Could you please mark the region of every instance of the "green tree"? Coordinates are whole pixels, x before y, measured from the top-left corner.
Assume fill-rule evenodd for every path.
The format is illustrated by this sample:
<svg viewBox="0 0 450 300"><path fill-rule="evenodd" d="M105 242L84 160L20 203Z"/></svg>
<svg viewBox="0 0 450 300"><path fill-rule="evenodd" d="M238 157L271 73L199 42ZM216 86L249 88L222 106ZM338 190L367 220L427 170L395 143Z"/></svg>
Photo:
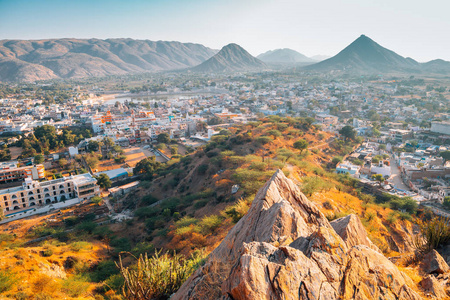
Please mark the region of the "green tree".
<svg viewBox="0 0 450 300"><path fill-rule="evenodd" d="M106 152L109 152L110 149L114 149L113 148L115 144L114 141L110 138L109 137L105 137L102 139L102 143L106 148Z"/></svg>
<svg viewBox="0 0 450 300"><path fill-rule="evenodd" d="M158 143L164 143L166 144L170 142L170 137L168 133L162 133L158 135L157 138Z"/></svg>
<svg viewBox="0 0 450 300"><path fill-rule="evenodd" d="M133 172L135 175L140 174L144 174L148 177L152 177L153 173L155 173L160 166L160 163L156 161L154 156L152 156L144 159L138 162L135 167L134 166Z"/></svg>
<svg viewBox="0 0 450 300"><path fill-rule="evenodd" d="M340 156L336 156L332 158L332 163L335 167L338 163L342 162L343 158Z"/></svg>
<svg viewBox="0 0 450 300"><path fill-rule="evenodd" d="M384 181L385 180L382 174L374 174L370 177L374 180L379 182L380 183Z"/></svg>
<svg viewBox="0 0 450 300"><path fill-rule="evenodd" d="M62 140L65 146L72 145L75 141L76 135L72 133L73 132L67 129L63 129L62 136Z"/></svg>
<svg viewBox="0 0 450 300"><path fill-rule="evenodd" d="M93 152L95 152L99 150L99 142L94 140L90 140L87 145L88 151Z"/></svg>
<svg viewBox="0 0 450 300"><path fill-rule="evenodd" d="M355 139L357 135L356 131L354 130L352 126L348 125L344 126L339 132L342 136L344 136L346 140L355 140Z"/></svg>
<svg viewBox="0 0 450 300"><path fill-rule="evenodd" d="M96 168L97 165L99 161L97 157L95 156L97 155L89 155L85 158L87 165L88 163L88 166L92 169Z"/></svg>
<svg viewBox="0 0 450 300"><path fill-rule="evenodd" d="M95 204L100 205L100 204L103 200L102 198L98 196L95 196L91 198L91 202Z"/></svg>
<svg viewBox="0 0 450 300"><path fill-rule="evenodd" d="M67 159L63 158L60 158L58 162L61 169L63 169L67 167L68 163Z"/></svg>
<svg viewBox="0 0 450 300"><path fill-rule="evenodd" d="M170 147L171 153L173 155L179 154L178 153L178 147L174 145Z"/></svg>
<svg viewBox="0 0 450 300"><path fill-rule="evenodd" d="M448 197L445 197L443 201L443 205L448 209L450 209L450 196L446 196Z"/></svg>
<svg viewBox="0 0 450 300"><path fill-rule="evenodd" d="M306 140L302 139L301 139L299 140L295 142L294 141L293 147L296 149L300 150L300 152L304 152L302 151L308 148L308 142Z"/></svg>
<svg viewBox="0 0 450 300"><path fill-rule="evenodd" d="M36 164L40 164L44 162L44 156L41 154L39 154L35 156L34 159L34 163Z"/></svg>
<svg viewBox="0 0 450 300"><path fill-rule="evenodd" d="M440 156L446 161L450 160L450 151L444 151L440 153Z"/></svg>
<svg viewBox="0 0 450 300"><path fill-rule="evenodd" d="M106 190L111 187L111 181L108 175L104 173L101 173L100 175L96 177L97 181L97 184L102 188Z"/></svg>

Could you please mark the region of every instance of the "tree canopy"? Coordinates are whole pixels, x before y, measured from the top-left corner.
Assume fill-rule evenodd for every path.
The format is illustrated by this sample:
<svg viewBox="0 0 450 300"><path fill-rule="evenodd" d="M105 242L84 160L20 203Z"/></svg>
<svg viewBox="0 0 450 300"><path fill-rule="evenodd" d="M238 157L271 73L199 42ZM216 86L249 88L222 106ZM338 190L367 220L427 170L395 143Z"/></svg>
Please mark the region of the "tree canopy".
<svg viewBox="0 0 450 300"><path fill-rule="evenodd" d="M355 140L357 133L352 126L348 125L344 126L339 132L342 136L344 136L346 140L351 139L351 140Z"/></svg>
<svg viewBox="0 0 450 300"><path fill-rule="evenodd" d="M152 156L144 159L138 162L134 168L133 171L134 174L144 174L148 177L152 177L153 173L159 168L161 164L160 163L156 161L154 156Z"/></svg>
<svg viewBox="0 0 450 300"><path fill-rule="evenodd" d="M296 149L300 150L302 152L304 152L302 151L308 148L308 142L306 140L302 139L301 139L299 140L295 142L294 141L293 147Z"/></svg>
<svg viewBox="0 0 450 300"><path fill-rule="evenodd" d="M110 188L112 184L110 179L108 175L104 173L102 173L98 176L96 177L97 181L97 183L101 188L106 189Z"/></svg>

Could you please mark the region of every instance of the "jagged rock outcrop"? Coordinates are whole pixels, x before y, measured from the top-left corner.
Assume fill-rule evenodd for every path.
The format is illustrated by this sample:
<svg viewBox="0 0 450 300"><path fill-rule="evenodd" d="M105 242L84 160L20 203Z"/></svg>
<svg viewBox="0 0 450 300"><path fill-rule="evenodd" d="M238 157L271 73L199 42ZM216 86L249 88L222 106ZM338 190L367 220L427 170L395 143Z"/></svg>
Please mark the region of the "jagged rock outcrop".
<svg viewBox="0 0 450 300"><path fill-rule="evenodd" d="M374 250L381 252L370 240L367 235L367 233L360 220L359 217L353 214L329 222L336 232L344 241L349 248L358 245L365 245Z"/></svg>
<svg viewBox="0 0 450 300"><path fill-rule="evenodd" d="M206 264L189 278L172 299L354 299L422 299L411 287L414 282L385 257L375 249L371 242L367 240L367 235L353 215L343 220L337 220L334 224L340 234L312 202L305 197L294 183L278 170L257 194L248 213L234 227L223 241L211 254Z"/></svg>
<svg viewBox="0 0 450 300"><path fill-rule="evenodd" d="M448 265L443 258L437 251L433 249L428 253L424 256L421 262L421 265L424 272L430 274L441 274L445 273L449 271L449 267Z"/></svg>

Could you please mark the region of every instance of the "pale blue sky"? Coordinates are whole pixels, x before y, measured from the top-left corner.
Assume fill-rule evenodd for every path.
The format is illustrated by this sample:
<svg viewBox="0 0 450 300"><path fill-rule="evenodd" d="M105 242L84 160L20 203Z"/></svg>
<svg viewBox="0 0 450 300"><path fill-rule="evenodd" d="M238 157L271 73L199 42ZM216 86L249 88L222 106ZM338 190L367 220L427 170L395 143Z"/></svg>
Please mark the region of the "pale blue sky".
<svg viewBox="0 0 450 300"><path fill-rule="evenodd" d="M254 55L276 48L291 48L309 56L320 54L334 55L363 33L377 42L403 56L408 56L420 61L426 61L437 58L450 60L450 2L446 0L296 0L129 0L0 0L0 39L37 39L70 37L75 38L108 38L117 37L156 40L171 40L200 43L212 48L218 49L231 42L238 43Z"/></svg>

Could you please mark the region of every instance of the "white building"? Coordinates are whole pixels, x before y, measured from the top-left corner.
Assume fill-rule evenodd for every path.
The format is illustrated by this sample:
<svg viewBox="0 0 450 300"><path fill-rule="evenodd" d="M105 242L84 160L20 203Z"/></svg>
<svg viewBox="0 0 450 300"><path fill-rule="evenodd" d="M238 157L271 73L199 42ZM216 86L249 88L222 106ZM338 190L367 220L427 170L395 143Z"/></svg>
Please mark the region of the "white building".
<svg viewBox="0 0 450 300"><path fill-rule="evenodd" d="M431 128L430 130L431 132L443 134L450 135L450 122L446 121L448 122L431 122Z"/></svg>

